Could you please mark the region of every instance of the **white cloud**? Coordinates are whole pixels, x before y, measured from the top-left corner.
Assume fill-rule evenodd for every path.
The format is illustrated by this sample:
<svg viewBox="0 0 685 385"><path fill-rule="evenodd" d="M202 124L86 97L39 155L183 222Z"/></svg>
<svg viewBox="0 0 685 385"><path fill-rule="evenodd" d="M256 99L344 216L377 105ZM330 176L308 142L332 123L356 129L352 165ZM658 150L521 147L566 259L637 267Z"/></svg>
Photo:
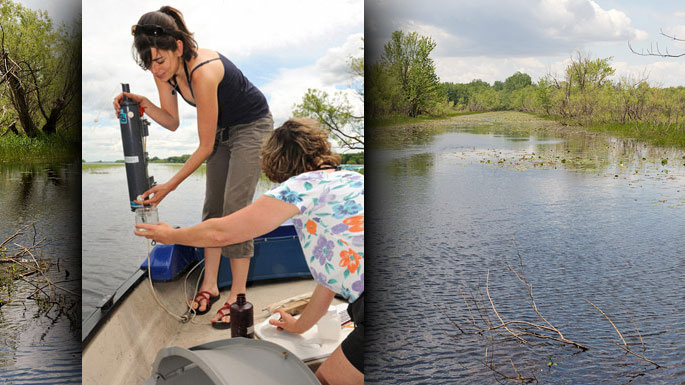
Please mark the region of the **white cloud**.
<svg viewBox="0 0 685 385"><path fill-rule="evenodd" d="M342 46L328 49L325 56L316 61L315 68L322 76L322 80L329 85L336 85L350 80L350 58L363 56L363 33L357 33L348 36L345 42Z"/></svg>
<svg viewBox="0 0 685 385"><path fill-rule="evenodd" d="M591 0L542 0L539 5L530 9L537 15L537 21L542 23L546 32L554 39L589 42L614 41L619 40L621 41L639 39L646 37L646 32L635 29L631 25L631 20L624 12L614 9L604 10L595 2Z"/></svg>
<svg viewBox="0 0 685 385"><path fill-rule="evenodd" d="M172 5L183 12L186 23L201 47L207 47L219 51L235 63L262 90L269 101L274 115L289 116L293 104L299 101L307 88L320 88L330 90L344 85L346 57L357 53L364 26L364 13L363 0L329 1L310 0L296 1L227 2L218 0L199 2L182 0ZM131 91L148 97L153 103L158 103L158 94L150 74L141 70L132 59L130 28L144 12L158 9L168 1L148 1L143 9L137 0L121 0L116 3L92 1L83 2L83 156L86 160L115 160L123 157L120 134L111 101L120 91L120 82L131 84ZM179 99L181 126L176 132L170 132L153 123L148 144L148 153L162 157L193 152L197 146L196 117L195 109Z"/></svg>
<svg viewBox="0 0 685 385"><path fill-rule="evenodd" d="M467 1L438 0L420 4L407 0L400 0L392 3L374 2L367 4L370 36L369 42L375 59L392 31L399 29L407 31L425 32L436 40L438 47L435 55L472 57L482 55L497 57L545 55L558 55L590 43L611 42L646 39L647 33L632 26L631 20L625 12L615 9L605 10L592 0L561 0L511 1L491 0Z"/></svg>
<svg viewBox="0 0 685 385"><path fill-rule="evenodd" d="M359 49L362 45L361 34L353 34L348 37L342 46L330 48L324 56L313 65L305 67L280 69L275 79L262 87L263 91L270 96L269 103L276 124L281 123L291 117L294 105L300 103L307 90L311 88L322 90L333 96L340 88L349 87L353 79L349 69L349 56L359 56ZM344 91L348 95L348 99L358 111L364 111L360 100L354 96L354 91L349 89Z"/></svg>
<svg viewBox="0 0 685 385"><path fill-rule="evenodd" d="M641 78L646 74L647 80L652 86L664 87L675 86L682 86L685 78L685 62L679 61L668 61L663 59L644 65L636 65L621 61L612 63L612 67L616 69L616 76L629 76L635 78Z"/></svg>

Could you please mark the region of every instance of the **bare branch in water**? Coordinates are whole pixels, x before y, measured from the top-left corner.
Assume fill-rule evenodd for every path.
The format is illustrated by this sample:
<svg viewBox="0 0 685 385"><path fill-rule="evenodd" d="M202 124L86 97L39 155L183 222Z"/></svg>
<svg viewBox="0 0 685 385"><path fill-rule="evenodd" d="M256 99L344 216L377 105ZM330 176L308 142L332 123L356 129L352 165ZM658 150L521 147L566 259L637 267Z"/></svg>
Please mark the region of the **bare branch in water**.
<svg viewBox="0 0 685 385"><path fill-rule="evenodd" d="M45 238L39 239L36 223L32 222L22 227L0 243L0 277L4 277L1 282L3 287L7 287L7 293L11 296L14 280L20 280L35 288L26 298L34 301L38 306L39 312L54 322L62 315L66 315L72 323L78 325L78 317L75 309L81 293L77 293L59 284L69 281L54 282L45 274L52 265L51 260L42 258L42 249L47 243ZM56 314L54 318L50 317L50 312L55 308ZM29 235L29 227L34 233ZM22 244L22 240L26 240L27 244ZM8 249L11 245L13 249Z"/></svg>
<svg viewBox="0 0 685 385"><path fill-rule="evenodd" d="M623 346L616 343L615 344L626 352L654 365L658 368L662 367L662 366L647 358L639 354L632 351L626 342L623 336L619 330L608 315L597 306L587 299L584 300L587 302L600 312L609 322L617 333L623 344Z"/></svg>

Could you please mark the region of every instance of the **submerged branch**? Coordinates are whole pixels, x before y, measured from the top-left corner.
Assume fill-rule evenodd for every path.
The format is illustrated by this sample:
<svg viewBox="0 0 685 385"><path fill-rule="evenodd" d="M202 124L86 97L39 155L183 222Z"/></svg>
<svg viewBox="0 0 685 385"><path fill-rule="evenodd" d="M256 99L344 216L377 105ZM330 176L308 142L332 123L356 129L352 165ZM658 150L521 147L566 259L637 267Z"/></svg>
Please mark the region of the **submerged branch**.
<svg viewBox="0 0 685 385"><path fill-rule="evenodd" d="M35 302L38 307L38 313L54 321L62 315L66 315L72 324L78 326L77 304L81 295L59 284L70 281L59 281L55 282L46 274L52 263L47 259L42 258L42 247L47 243L45 238L39 239L35 221L22 227L0 243L0 288L6 289L10 298L14 289L14 281L21 281L33 287L33 291L25 298ZM54 319L49 316L53 310L57 312ZM31 234L26 230L30 228L34 229ZM0 301L4 303L11 302L12 298L7 301ZM11 245L13 249L7 249ZM26 244L21 243L26 240Z"/></svg>
<svg viewBox="0 0 685 385"><path fill-rule="evenodd" d="M589 300L585 298L585 301L591 305L603 315L608 321L612 326L618 335L624 345L622 346L617 343L615 343L617 346L626 352L647 362L654 365L658 368L663 366L641 355L632 351L626 342L621 333L609 316L597 306ZM640 337L641 341L642 339L641 335ZM644 344L643 347L644 350Z"/></svg>

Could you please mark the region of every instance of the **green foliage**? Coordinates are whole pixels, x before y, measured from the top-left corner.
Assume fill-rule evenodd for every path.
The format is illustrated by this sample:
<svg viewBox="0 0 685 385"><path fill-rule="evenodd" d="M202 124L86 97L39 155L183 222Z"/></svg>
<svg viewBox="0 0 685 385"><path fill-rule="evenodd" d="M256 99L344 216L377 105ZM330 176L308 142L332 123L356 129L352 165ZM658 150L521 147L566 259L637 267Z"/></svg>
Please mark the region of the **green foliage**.
<svg viewBox="0 0 685 385"><path fill-rule="evenodd" d="M531 85L532 81L530 76L524 73L517 72L506 79L503 86L503 89L509 92L522 89Z"/></svg>
<svg viewBox="0 0 685 385"><path fill-rule="evenodd" d="M341 158L341 163L344 164L352 164L359 165L359 164L363 165L364 163L364 152L361 152L357 153L348 153L340 154Z"/></svg>
<svg viewBox="0 0 685 385"><path fill-rule="evenodd" d="M363 134L363 117L353 115L353 108L343 93L339 93L332 97L327 92L314 89L308 89L301 103L296 105L293 114L295 116L312 118L318 121L331 132L341 146L350 149L364 149Z"/></svg>
<svg viewBox="0 0 685 385"><path fill-rule="evenodd" d="M191 154L186 154L178 156L173 156L166 158L160 158L156 156L150 159L149 162L152 163L184 163L190 158Z"/></svg>
<svg viewBox="0 0 685 385"><path fill-rule="evenodd" d="M450 101L455 102L455 108L461 111L481 111L512 110L530 112L558 120L570 125L581 125L594 130L610 131L614 134L649 141L656 144L685 147L685 87L658 88L650 87L645 78L623 77L618 80L610 79L615 72L611 65L612 57L595 59L578 54L572 58L561 79L546 76L538 80L537 84L532 83L529 75L518 72L491 87L480 79L464 84L443 83Z"/></svg>
<svg viewBox="0 0 685 385"><path fill-rule="evenodd" d="M69 27L63 25L56 28L45 11L33 11L9 0L0 0L0 23L4 37L4 46L0 48L0 54L5 64L0 71L0 76L4 81L0 87L0 136L11 130L20 135L35 137L45 134L57 133L80 143L80 104L81 28L80 23L75 23Z"/></svg>
<svg viewBox="0 0 685 385"><path fill-rule="evenodd" d="M380 61L372 65L366 87L371 94L369 111L373 118L378 119L397 113L413 117L423 114L433 113L437 110L443 110L447 103L446 87L441 86L435 70L435 65L430 55L437 44L430 37L420 36L416 32L406 33L399 31L394 31L390 40L386 43Z"/></svg>
<svg viewBox="0 0 685 385"><path fill-rule="evenodd" d="M0 159L5 162L18 161L29 163L33 162L58 161L68 161L73 158L74 154L78 154L80 150L80 142L76 142L61 135L55 134L33 138L12 133L8 133L0 137Z"/></svg>
<svg viewBox="0 0 685 385"><path fill-rule="evenodd" d="M326 128L341 147L353 150L364 150L364 116L358 116L354 114L353 108L343 91L331 96L325 91L314 89L308 89L301 102L294 107L293 115L299 117L308 117L318 121ZM352 87L356 92L357 96L364 102L364 57L362 55L357 57L351 57L348 63L353 83Z"/></svg>

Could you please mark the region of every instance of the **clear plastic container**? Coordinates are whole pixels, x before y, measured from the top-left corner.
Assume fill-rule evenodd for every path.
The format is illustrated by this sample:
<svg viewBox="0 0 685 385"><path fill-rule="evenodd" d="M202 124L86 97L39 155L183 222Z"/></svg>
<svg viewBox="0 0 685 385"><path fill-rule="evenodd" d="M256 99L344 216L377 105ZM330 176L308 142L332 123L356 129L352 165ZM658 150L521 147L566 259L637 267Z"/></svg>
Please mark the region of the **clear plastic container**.
<svg viewBox="0 0 685 385"><path fill-rule="evenodd" d="M341 333L341 321L339 315L334 307L329 309L325 315L318 321L317 325L319 337L322 339L335 341L339 340Z"/></svg>
<svg viewBox="0 0 685 385"><path fill-rule="evenodd" d="M155 224L159 222L158 211L156 206L151 207L147 207L137 208L135 211L136 220L136 224L142 223L151 224ZM147 231L142 229L138 229L141 231Z"/></svg>

